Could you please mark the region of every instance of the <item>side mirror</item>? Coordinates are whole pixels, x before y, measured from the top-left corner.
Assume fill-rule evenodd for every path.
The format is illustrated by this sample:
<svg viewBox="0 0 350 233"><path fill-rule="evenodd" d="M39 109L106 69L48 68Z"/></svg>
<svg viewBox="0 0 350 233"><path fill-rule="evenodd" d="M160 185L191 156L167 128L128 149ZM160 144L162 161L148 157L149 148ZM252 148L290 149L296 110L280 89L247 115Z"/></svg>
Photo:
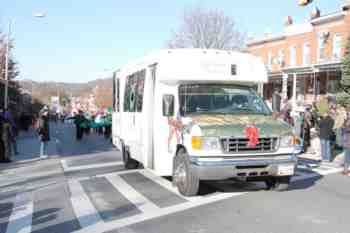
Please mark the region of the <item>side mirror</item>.
<svg viewBox="0 0 350 233"><path fill-rule="evenodd" d="M174 96L172 95L163 95L163 102L162 106L163 110L163 116L173 116L174 114Z"/></svg>

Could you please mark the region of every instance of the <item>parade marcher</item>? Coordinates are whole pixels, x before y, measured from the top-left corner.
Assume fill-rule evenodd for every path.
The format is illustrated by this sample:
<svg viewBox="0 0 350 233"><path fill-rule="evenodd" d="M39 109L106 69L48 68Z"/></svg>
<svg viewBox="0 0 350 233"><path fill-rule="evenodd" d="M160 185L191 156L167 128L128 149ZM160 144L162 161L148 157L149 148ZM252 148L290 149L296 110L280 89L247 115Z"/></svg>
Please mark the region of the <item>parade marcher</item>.
<svg viewBox="0 0 350 233"><path fill-rule="evenodd" d="M80 141L81 140L83 136L83 132L84 130L82 126L83 126L84 122L86 122L86 120L84 116L84 114L82 110L79 110L77 115L76 115L73 117L69 117L68 120L73 119L74 119L74 123L76 127L76 140Z"/></svg>
<svg viewBox="0 0 350 233"><path fill-rule="evenodd" d="M50 140L49 117L48 119L48 109L43 109L40 114L40 116L38 124L38 132L41 143L40 150L40 157L43 158L47 158L48 154L47 151L48 143Z"/></svg>
<svg viewBox="0 0 350 233"><path fill-rule="evenodd" d="M325 162L330 162L332 153L331 150L331 141L333 133L334 119L327 113L322 116L320 121L319 122L320 136L321 148L321 152L322 160Z"/></svg>
<svg viewBox="0 0 350 233"><path fill-rule="evenodd" d="M349 171L350 163L350 112L347 112L347 116L344 122L342 129L343 140L344 156L344 169L343 174L350 176L350 169Z"/></svg>
<svg viewBox="0 0 350 233"><path fill-rule="evenodd" d="M109 139L111 136L112 120L112 116L110 112L109 111L104 119L104 123L105 129L104 135L106 139Z"/></svg>
<svg viewBox="0 0 350 233"><path fill-rule="evenodd" d="M102 119L102 114L100 112L96 115L95 119L95 123L97 126L97 131L99 135L103 134Z"/></svg>

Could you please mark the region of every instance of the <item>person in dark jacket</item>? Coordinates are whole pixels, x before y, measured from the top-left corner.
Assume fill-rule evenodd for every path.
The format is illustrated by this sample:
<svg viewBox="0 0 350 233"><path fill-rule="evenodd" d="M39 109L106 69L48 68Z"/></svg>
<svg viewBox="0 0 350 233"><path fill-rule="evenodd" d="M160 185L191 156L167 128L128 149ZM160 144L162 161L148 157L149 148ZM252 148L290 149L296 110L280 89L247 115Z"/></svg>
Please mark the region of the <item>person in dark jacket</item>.
<svg viewBox="0 0 350 233"><path fill-rule="evenodd" d="M48 154L47 151L48 143L50 140L50 133L49 124L48 111L49 110L45 109L41 112L38 124L38 132L41 143L40 152L40 157L43 158L47 158Z"/></svg>
<svg viewBox="0 0 350 233"><path fill-rule="evenodd" d="M346 175L350 176L350 169L349 171L350 163L350 112L347 112L347 116L342 127L343 144L344 152L344 169L343 174Z"/></svg>
<svg viewBox="0 0 350 233"><path fill-rule="evenodd" d="M68 120L73 119L76 127L76 140L79 141L82 139L84 131L84 127L83 126L85 121L86 123L86 117L85 119L83 111L79 110L79 113L76 115L72 117L69 117Z"/></svg>
<svg viewBox="0 0 350 233"><path fill-rule="evenodd" d="M331 160L331 141L333 133L333 129L335 121L334 120L329 114L326 114L320 119L319 124L320 134L321 148L321 152L322 160L326 162L330 162Z"/></svg>
<svg viewBox="0 0 350 233"><path fill-rule="evenodd" d="M2 112L0 115L0 162L2 163L9 162L11 161L8 161L5 152L6 154L5 145L3 140L4 124L4 119L2 115Z"/></svg>
<svg viewBox="0 0 350 233"><path fill-rule="evenodd" d="M304 151L307 151L308 148L311 144L311 136L310 131L313 126L313 118L312 114L310 110L311 110L311 106L307 106L306 109L304 116L303 126L304 140Z"/></svg>

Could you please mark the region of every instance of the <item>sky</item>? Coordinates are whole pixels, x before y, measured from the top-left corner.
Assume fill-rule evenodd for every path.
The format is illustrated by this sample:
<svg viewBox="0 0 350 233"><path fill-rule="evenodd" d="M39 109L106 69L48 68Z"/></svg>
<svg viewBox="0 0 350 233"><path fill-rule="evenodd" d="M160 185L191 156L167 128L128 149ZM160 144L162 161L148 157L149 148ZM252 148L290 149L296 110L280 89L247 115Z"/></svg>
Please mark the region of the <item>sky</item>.
<svg viewBox="0 0 350 233"><path fill-rule="evenodd" d="M0 17L0 30L6 33L9 20L13 22L13 30L11 36L15 44L12 54L17 62L21 73L19 79L31 79L37 81L76 82L84 82L105 77L114 70L153 51L164 48L174 32L179 28L184 10L197 5L207 8L221 9L236 22L237 29L251 36L260 37L267 29L273 33L282 33L285 16L291 15L295 23L303 23L308 19L312 8L316 6L321 10L321 15L339 10L343 0L314 0L310 6L304 7L298 7L298 0L242 0L179 0L173 1L149 0L145 1L127 0L59 0L1 0ZM45 18L37 18L32 15L43 12L47 13Z"/></svg>

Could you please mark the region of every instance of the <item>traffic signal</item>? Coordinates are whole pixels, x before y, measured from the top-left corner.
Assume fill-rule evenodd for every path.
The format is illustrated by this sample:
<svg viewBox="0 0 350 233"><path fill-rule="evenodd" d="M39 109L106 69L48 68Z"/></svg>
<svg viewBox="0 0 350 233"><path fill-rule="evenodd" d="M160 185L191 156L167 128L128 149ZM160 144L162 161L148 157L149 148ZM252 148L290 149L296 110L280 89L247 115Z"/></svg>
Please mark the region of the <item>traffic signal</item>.
<svg viewBox="0 0 350 233"><path fill-rule="evenodd" d="M299 0L299 6L305 6L311 3L313 0Z"/></svg>

